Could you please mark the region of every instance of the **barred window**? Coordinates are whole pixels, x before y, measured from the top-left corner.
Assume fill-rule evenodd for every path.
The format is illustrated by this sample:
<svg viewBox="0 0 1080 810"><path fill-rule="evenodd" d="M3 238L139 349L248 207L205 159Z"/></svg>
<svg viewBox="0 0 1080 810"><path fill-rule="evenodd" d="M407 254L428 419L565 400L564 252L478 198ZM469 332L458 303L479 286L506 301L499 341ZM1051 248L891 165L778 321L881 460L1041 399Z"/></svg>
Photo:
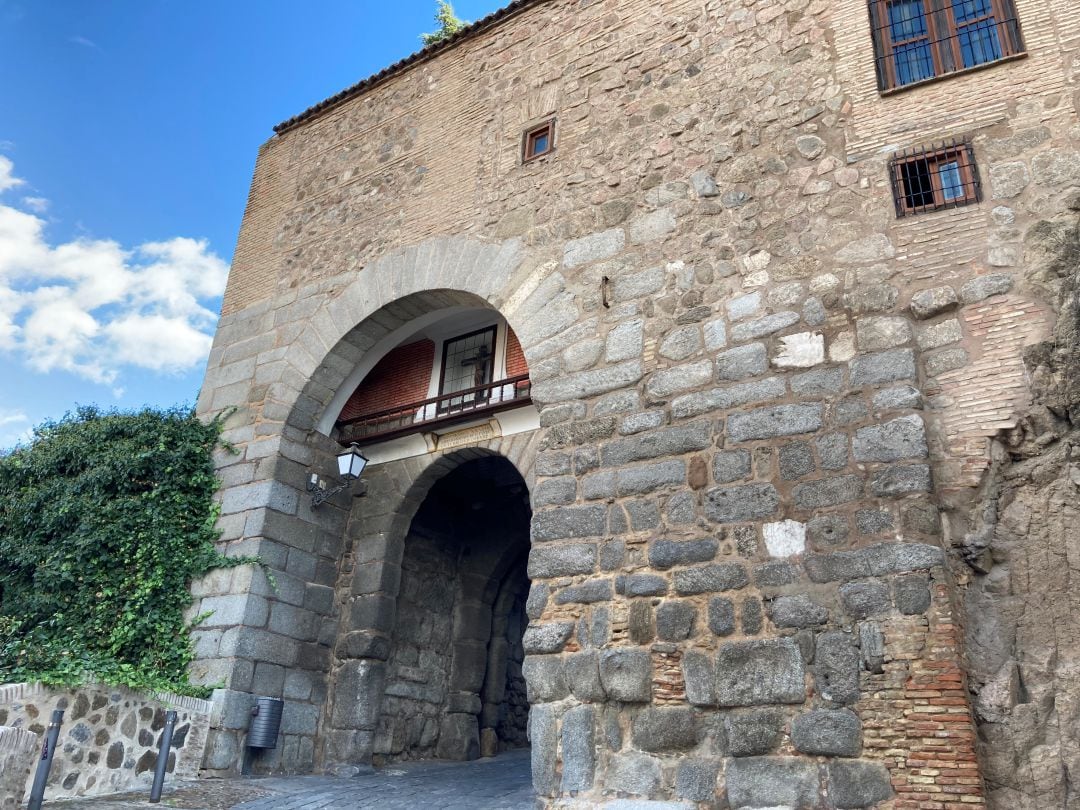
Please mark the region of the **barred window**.
<svg viewBox="0 0 1080 810"><path fill-rule="evenodd" d="M981 199L981 185L970 142L951 141L944 144L908 150L894 155L889 164L890 177L897 216L902 217L923 212L956 207L977 202Z"/></svg>
<svg viewBox="0 0 1080 810"><path fill-rule="evenodd" d="M879 90L886 91L1001 60L1025 52L1013 0L868 0L874 43Z"/></svg>

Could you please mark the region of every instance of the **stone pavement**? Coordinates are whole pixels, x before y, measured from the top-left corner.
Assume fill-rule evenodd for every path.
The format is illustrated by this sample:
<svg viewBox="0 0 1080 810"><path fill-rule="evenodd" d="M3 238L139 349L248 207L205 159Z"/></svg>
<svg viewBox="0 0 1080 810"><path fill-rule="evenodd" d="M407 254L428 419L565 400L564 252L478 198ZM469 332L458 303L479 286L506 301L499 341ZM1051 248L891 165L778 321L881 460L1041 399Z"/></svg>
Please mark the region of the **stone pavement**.
<svg viewBox="0 0 1080 810"><path fill-rule="evenodd" d="M275 777L240 780L211 780L174 784L164 796L159 807L192 810L405 810L532 810L534 803L530 774L530 758L528 749L467 763L435 762L431 761L400 763L357 776L341 778L325 776ZM156 807L147 801L147 793L45 803L48 810L125 810Z"/></svg>

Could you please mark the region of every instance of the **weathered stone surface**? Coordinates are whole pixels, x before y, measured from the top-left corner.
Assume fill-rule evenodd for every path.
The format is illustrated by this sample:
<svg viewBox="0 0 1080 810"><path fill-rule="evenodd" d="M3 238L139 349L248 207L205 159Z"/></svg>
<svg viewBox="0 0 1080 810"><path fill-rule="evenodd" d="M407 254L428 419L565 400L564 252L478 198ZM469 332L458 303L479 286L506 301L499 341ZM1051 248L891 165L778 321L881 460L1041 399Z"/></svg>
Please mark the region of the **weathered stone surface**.
<svg viewBox="0 0 1080 810"><path fill-rule="evenodd" d="M693 567L676 571L673 578L675 589L680 595L688 595L741 589L749 583L749 578L744 566L738 563L726 563L722 564Z"/></svg>
<svg viewBox="0 0 1080 810"><path fill-rule="evenodd" d="M632 360L641 357L643 346L644 320L638 318L616 325L607 335L605 347L605 360L609 363ZM599 416L601 411L598 406L596 410Z"/></svg>
<svg viewBox="0 0 1080 810"><path fill-rule="evenodd" d="M565 267L573 267L590 262L610 257L622 250L625 244L625 232L621 229L612 229L567 242L564 248L563 263Z"/></svg>
<svg viewBox="0 0 1080 810"><path fill-rule="evenodd" d="M964 304L974 304L984 300L994 295L1005 294L1012 288L1013 282L1012 276L1006 273L995 273L975 277L964 284L960 291L960 297Z"/></svg>
<svg viewBox="0 0 1080 810"><path fill-rule="evenodd" d="M776 748L780 740L784 724L784 717L781 712L773 709L761 709L728 714L724 720L730 753L735 757L757 756L772 753Z"/></svg>
<svg viewBox="0 0 1080 810"><path fill-rule="evenodd" d="M763 379L703 392L691 393L674 398L671 402L672 415L676 418L683 418L781 398L787 393L783 378L777 377L770 377Z"/></svg>
<svg viewBox="0 0 1080 810"><path fill-rule="evenodd" d="M692 187L697 195L703 198L714 197L718 195L719 191L715 180L711 175L704 171L698 171L691 175L690 182Z"/></svg>
<svg viewBox="0 0 1080 810"><path fill-rule="evenodd" d="M665 398L674 394L700 387L709 383L712 379L713 369L712 361L706 359L655 372L651 377L646 387L648 394L655 398Z"/></svg>
<svg viewBox="0 0 1080 810"><path fill-rule="evenodd" d="M633 219L628 224L629 237L632 244L639 244L660 239L675 230L677 224L674 212L669 208L663 208Z"/></svg>
<svg viewBox="0 0 1080 810"><path fill-rule="evenodd" d="M963 337L962 327L957 319L953 318L938 323L922 325L918 331L917 343L922 350L931 350L961 341Z"/></svg>
<svg viewBox="0 0 1080 810"><path fill-rule="evenodd" d="M818 773L816 764L808 760L788 757L752 757L734 759L728 763L725 771L728 800L733 808L809 808L818 804Z"/></svg>
<svg viewBox="0 0 1080 810"><path fill-rule="evenodd" d="M792 498L799 509L815 509L843 504L859 500L863 494L863 480L857 475L846 475L797 484L792 491Z"/></svg>
<svg viewBox="0 0 1080 810"><path fill-rule="evenodd" d="M894 525L893 515L887 511L871 510L859 510L856 514L856 526L859 532L863 534L878 534L892 529Z"/></svg>
<svg viewBox="0 0 1080 810"><path fill-rule="evenodd" d="M680 641L690 636L693 629L696 616L696 609L692 603L680 600L669 600L661 603L656 610L656 626L658 638L665 641Z"/></svg>
<svg viewBox="0 0 1080 810"><path fill-rule="evenodd" d="M968 363L968 353L961 347L941 350L929 355L924 355L924 365L927 376L934 377L947 372L962 368Z"/></svg>
<svg viewBox="0 0 1080 810"><path fill-rule="evenodd" d="M855 460L865 462L889 462L912 458L924 458L928 456L928 449L923 420L918 414L911 414L885 423L860 429L856 432L853 442Z"/></svg>
<svg viewBox="0 0 1080 810"><path fill-rule="evenodd" d="M815 755L853 757L858 756L862 747L861 723L854 713L847 709L833 710L822 709L805 713L794 718L791 727L791 735L792 743L798 751L806 754Z"/></svg>
<svg viewBox="0 0 1080 810"><path fill-rule="evenodd" d="M531 655L526 657L522 666L522 672L527 684L529 704L543 703L561 700L569 695L569 688L566 677L564 660L558 655Z"/></svg>
<svg viewBox="0 0 1080 810"><path fill-rule="evenodd" d="M637 383L644 375L644 369L640 360L632 360L597 369L564 374L548 379L539 380L534 379L532 385L532 395L538 403L582 399L623 388Z"/></svg>
<svg viewBox="0 0 1080 810"><path fill-rule="evenodd" d="M875 352L900 346L913 339L913 330L910 322L905 318L894 316L874 316L859 318L856 323L856 333L859 350L866 352Z"/></svg>
<svg viewBox="0 0 1080 810"><path fill-rule="evenodd" d="M872 493L880 497L902 495L917 492L929 492L932 488L932 479L929 465L917 464L915 465L892 466L876 473L872 478L870 484Z"/></svg>
<svg viewBox="0 0 1080 810"><path fill-rule="evenodd" d="M829 792L837 807L850 808L863 808L872 807L893 797L893 791L889 774L886 768L879 763L863 761L834 761L827 765Z"/></svg>
<svg viewBox="0 0 1080 810"><path fill-rule="evenodd" d="M651 698L651 662L647 651L640 649L609 649L600 652L600 677L605 692L610 699L631 703L642 703L649 702Z"/></svg>
<svg viewBox="0 0 1080 810"><path fill-rule="evenodd" d="M789 639L772 639L722 643L717 655L716 668L716 693L719 706L745 706L784 703L802 703L806 699L803 661L798 647Z"/></svg>
<svg viewBox="0 0 1080 810"><path fill-rule="evenodd" d="M810 520L807 525L807 533L812 542L817 549L836 547L843 545L850 534L850 527L846 519L838 515L821 515Z"/></svg>
<svg viewBox="0 0 1080 810"><path fill-rule="evenodd" d="M814 332L804 332L785 336L779 338L780 350L772 359L773 365L779 368L810 368L825 362L825 340L822 334Z"/></svg>
<svg viewBox="0 0 1080 810"><path fill-rule="evenodd" d="M790 380L792 392L801 397L817 397L838 393L843 387L843 369L839 367L817 368L811 371L792 376Z"/></svg>
<svg viewBox="0 0 1080 810"><path fill-rule="evenodd" d="M660 759L641 753L632 752L613 755L606 774L605 785L608 789L619 791L633 795L647 796L659 787L661 779Z"/></svg>
<svg viewBox="0 0 1080 810"><path fill-rule="evenodd" d="M558 763L557 749L558 745L557 716L555 707L548 705L533 705L530 712L529 725L531 749L531 770L534 788L539 795L546 796L554 795L559 788L557 771Z"/></svg>
<svg viewBox="0 0 1080 810"><path fill-rule="evenodd" d="M655 540L649 546L649 563L651 567L663 570L674 566L711 561L715 556L719 547L719 542L713 538L703 538L698 540L687 541Z"/></svg>
<svg viewBox="0 0 1080 810"><path fill-rule="evenodd" d="M797 442L781 446L778 457L780 475L783 480L795 480L811 473L816 469L813 453L809 444L805 442ZM749 468L749 459L747 465Z"/></svg>
<svg viewBox="0 0 1080 810"><path fill-rule="evenodd" d="M791 326L799 322L800 314L793 312L780 312L753 320L739 323L732 327L730 335L733 342L742 342L767 336Z"/></svg>
<svg viewBox="0 0 1080 810"><path fill-rule="evenodd" d="M635 574L622 577L617 581L617 590L630 597L664 595L668 589L668 580L664 577L652 574Z"/></svg>
<svg viewBox="0 0 1080 810"><path fill-rule="evenodd" d="M814 662L812 668L817 689L822 698L840 704L851 704L859 699L859 654L850 634L842 632L826 632L817 637Z"/></svg>
<svg viewBox="0 0 1080 810"><path fill-rule="evenodd" d="M523 639L524 650L527 655L556 653L561 651L572 634L574 626L574 622L551 622L543 624L532 624L526 629Z"/></svg>
<svg viewBox="0 0 1080 810"><path fill-rule="evenodd" d="M761 308L762 300L762 296L760 292L755 292L736 297L729 300L725 303L729 319L733 321L744 319L754 314Z"/></svg>
<svg viewBox="0 0 1080 810"><path fill-rule="evenodd" d="M911 313L916 318L922 320L931 318L943 312L956 308L960 302L955 290L948 286L944 286L920 291L912 295L910 306Z"/></svg>
<svg viewBox="0 0 1080 810"><path fill-rule="evenodd" d="M583 702L602 702L605 698L599 674L599 660L597 651L588 650L571 654L565 657L565 671L570 689L574 696Z"/></svg>
<svg viewBox="0 0 1080 810"><path fill-rule="evenodd" d="M789 563L785 562L771 562L754 567L754 582L760 588L779 587L793 583L797 577L796 569Z"/></svg>
<svg viewBox="0 0 1080 810"><path fill-rule="evenodd" d="M705 449L711 444L711 425L704 421L700 421L677 426L665 428L632 437L611 441L601 449L601 461L604 466L621 466L634 462L666 456L674 456Z"/></svg>
<svg viewBox="0 0 1080 810"><path fill-rule="evenodd" d="M548 579L556 577L591 573L596 569L597 550L595 544L571 544L559 546L533 546L529 553L528 574L531 579Z"/></svg>
<svg viewBox="0 0 1080 810"><path fill-rule="evenodd" d="M665 337L658 349L658 354L662 357L675 361L683 360L700 351L703 346L701 331L697 326L686 326L674 330Z"/></svg>
<svg viewBox="0 0 1080 810"><path fill-rule="evenodd" d="M561 605L566 604L589 604L611 600L613 596L613 585L610 579L592 579L578 584L569 586L558 591L555 597L555 604Z"/></svg>
<svg viewBox="0 0 1080 810"><path fill-rule="evenodd" d="M712 655L696 650L688 650L683 657L681 665L686 691L687 701L693 705L704 706L712 706L716 704L715 668Z"/></svg>
<svg viewBox="0 0 1080 810"><path fill-rule="evenodd" d="M718 381L738 381L767 372L768 366L766 350L764 344L758 343L753 343L747 345L734 348L718 354L715 359L716 365L716 377Z"/></svg>
<svg viewBox="0 0 1080 810"><path fill-rule="evenodd" d="M561 790L566 791L583 791L591 789L593 785L595 769L595 738L596 710L590 706L577 706L567 711L563 718L561 731L562 771Z"/></svg>
<svg viewBox="0 0 1080 810"><path fill-rule="evenodd" d="M734 414L729 417L727 425L728 435L735 441L745 441L808 433L820 429L822 425L823 409L820 404L799 404L774 406L757 409L744 414Z"/></svg>
<svg viewBox="0 0 1080 810"><path fill-rule="evenodd" d="M809 597L803 595L779 596L771 602L768 609L768 613L771 620L777 627L788 628L803 628L827 623L829 619L829 613L828 609L811 601Z"/></svg>
<svg viewBox="0 0 1080 810"><path fill-rule="evenodd" d="M730 483L748 477L751 471L751 459L749 451L743 450L735 450L731 451L722 451L715 454L713 458L713 475L717 483Z"/></svg>
<svg viewBox="0 0 1080 810"><path fill-rule="evenodd" d="M853 551L843 551L826 554L812 554L805 557L804 566L811 580L819 583L851 580L932 568L944 564L944 554L940 548L925 544L895 543L881 543Z"/></svg>
<svg viewBox="0 0 1080 810"><path fill-rule="evenodd" d="M863 666L868 672L879 674L883 672L883 667L885 655L885 645L884 636L879 624L872 622L862 622L859 626L859 642L861 658Z"/></svg>
<svg viewBox="0 0 1080 810"><path fill-rule="evenodd" d="M931 602L928 577L924 574L914 574L894 578L892 584L895 604L898 610L905 615L921 615L929 609Z"/></svg>
<svg viewBox="0 0 1080 810"><path fill-rule="evenodd" d="M635 716L632 726L632 737L635 747L645 752L662 753L692 748L699 742L700 734L696 718L692 709L677 707L650 707L643 710Z"/></svg>
<svg viewBox="0 0 1080 810"><path fill-rule="evenodd" d="M916 375L914 352L910 349L892 349L885 351L858 356L850 362L850 378L852 386L878 385L899 380L914 379Z"/></svg>
<svg viewBox="0 0 1080 810"><path fill-rule="evenodd" d="M886 613L891 609L888 590L882 583L875 581L848 583L841 585L839 591L846 612L855 619L863 619Z"/></svg>
<svg viewBox="0 0 1080 810"><path fill-rule="evenodd" d="M531 524L533 542L603 535L606 524L606 511L602 504L578 507L566 507L534 513Z"/></svg>
<svg viewBox="0 0 1080 810"><path fill-rule="evenodd" d="M717 787L717 782L721 766L721 759L712 759L685 758L679 761L675 781L675 796L695 802L709 802L713 800Z"/></svg>
<svg viewBox="0 0 1080 810"><path fill-rule="evenodd" d="M922 407L922 395L917 389L909 385L904 385L878 392L874 395L873 402L874 409L916 409Z"/></svg>
<svg viewBox="0 0 1080 810"><path fill-rule="evenodd" d="M771 484L748 484L740 486L715 487L706 491L704 509L706 517L713 521L720 523L738 522L772 516L777 510L780 503L779 494Z"/></svg>
<svg viewBox="0 0 1080 810"><path fill-rule="evenodd" d="M708 611L708 628L714 634L722 637L731 635L735 630L735 611L733 602L729 599L722 597L714 597L709 600Z"/></svg>

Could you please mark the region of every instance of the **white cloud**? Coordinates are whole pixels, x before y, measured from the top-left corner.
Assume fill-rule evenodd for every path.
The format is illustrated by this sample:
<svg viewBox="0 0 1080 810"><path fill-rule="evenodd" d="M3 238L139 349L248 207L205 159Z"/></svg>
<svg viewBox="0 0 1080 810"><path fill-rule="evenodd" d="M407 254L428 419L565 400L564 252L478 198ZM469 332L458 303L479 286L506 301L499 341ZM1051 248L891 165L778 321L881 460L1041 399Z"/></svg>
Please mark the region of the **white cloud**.
<svg viewBox="0 0 1080 810"><path fill-rule="evenodd" d="M23 206L36 213L43 214L48 210L50 204L49 200L43 197L39 197L27 196L22 199Z"/></svg>
<svg viewBox="0 0 1080 810"><path fill-rule="evenodd" d="M22 411L0 408L0 451L20 443L28 442L32 434L29 417Z"/></svg>
<svg viewBox="0 0 1080 810"><path fill-rule="evenodd" d="M217 316L213 306L224 290L228 267L203 241L180 237L161 242L149 242L128 251L112 240L81 239L57 245L50 244L45 234L45 221L33 213L0 204L0 350L16 354L28 366L43 373L62 369L96 382L114 385L126 367L164 373L181 372L200 366L208 353ZM13 166L0 163L0 178L13 178Z"/></svg>
<svg viewBox="0 0 1080 810"><path fill-rule="evenodd" d="M0 192L1 192L19 185L23 184L24 181L14 176L14 166L12 160L0 154Z"/></svg>

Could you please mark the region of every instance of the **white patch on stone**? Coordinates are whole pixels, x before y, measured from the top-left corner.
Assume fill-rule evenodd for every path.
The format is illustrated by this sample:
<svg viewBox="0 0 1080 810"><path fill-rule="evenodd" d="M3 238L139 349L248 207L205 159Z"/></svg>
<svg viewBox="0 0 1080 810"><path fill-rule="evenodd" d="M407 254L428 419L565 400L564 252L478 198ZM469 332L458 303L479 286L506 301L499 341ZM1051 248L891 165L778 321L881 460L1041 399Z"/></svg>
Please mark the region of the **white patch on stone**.
<svg viewBox="0 0 1080 810"><path fill-rule="evenodd" d="M769 273L765 270L753 273L745 277L743 281L743 287L748 289L752 288L763 287L769 283Z"/></svg>
<svg viewBox="0 0 1080 810"><path fill-rule="evenodd" d="M825 358L825 344L823 335L816 332L805 332L781 337L782 350L772 361L775 366L783 368L808 368L823 363Z"/></svg>
<svg viewBox="0 0 1080 810"><path fill-rule="evenodd" d="M791 520L763 524L763 533L766 547L770 556L782 558L801 554L805 551L806 541L806 528L804 524Z"/></svg>

